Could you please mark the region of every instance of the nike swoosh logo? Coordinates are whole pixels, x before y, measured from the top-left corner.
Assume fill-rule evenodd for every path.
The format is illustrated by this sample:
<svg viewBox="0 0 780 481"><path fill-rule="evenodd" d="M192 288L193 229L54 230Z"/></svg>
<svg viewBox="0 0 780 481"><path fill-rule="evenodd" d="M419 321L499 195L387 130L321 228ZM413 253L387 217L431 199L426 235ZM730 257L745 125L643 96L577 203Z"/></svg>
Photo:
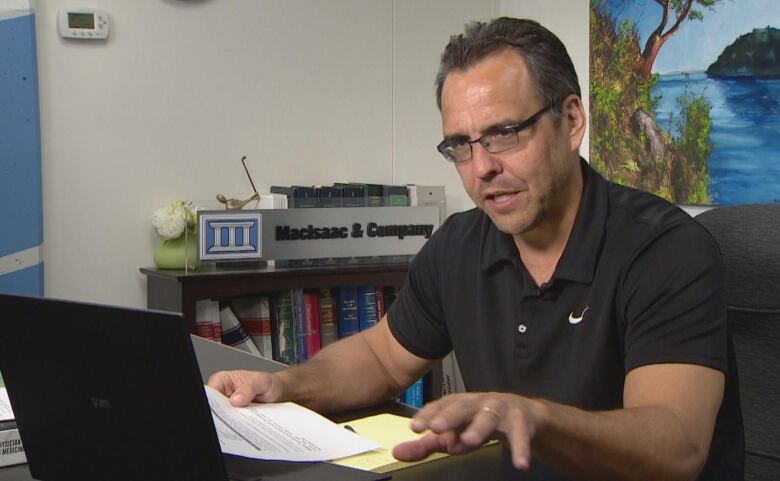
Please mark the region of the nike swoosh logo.
<svg viewBox="0 0 780 481"><path fill-rule="evenodd" d="M586 311L590 308L586 306L580 315L577 317L574 316L574 312L570 313L568 320L569 320L570 324L574 325L579 323L581 322Z"/></svg>

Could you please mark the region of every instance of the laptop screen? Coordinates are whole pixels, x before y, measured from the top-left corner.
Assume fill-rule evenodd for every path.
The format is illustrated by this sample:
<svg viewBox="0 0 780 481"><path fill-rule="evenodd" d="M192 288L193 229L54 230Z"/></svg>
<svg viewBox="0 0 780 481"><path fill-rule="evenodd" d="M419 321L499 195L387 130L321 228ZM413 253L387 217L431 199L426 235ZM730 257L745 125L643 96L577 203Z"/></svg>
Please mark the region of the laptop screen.
<svg viewBox="0 0 780 481"><path fill-rule="evenodd" d="M0 372L4 377L33 477L44 480L185 480L192 481L219 481L228 479L189 335L181 315L37 298L0 295Z"/></svg>

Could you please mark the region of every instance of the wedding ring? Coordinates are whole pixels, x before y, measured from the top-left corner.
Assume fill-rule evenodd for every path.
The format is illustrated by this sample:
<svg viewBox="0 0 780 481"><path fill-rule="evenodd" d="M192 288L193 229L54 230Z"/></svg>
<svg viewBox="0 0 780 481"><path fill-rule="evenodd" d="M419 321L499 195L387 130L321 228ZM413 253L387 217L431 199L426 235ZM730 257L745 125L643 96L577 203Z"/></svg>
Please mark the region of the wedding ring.
<svg viewBox="0 0 780 481"><path fill-rule="evenodd" d="M497 421L501 422L501 418L499 414L496 410L492 408L487 406L483 406L482 408L481 406L481 411L483 411L493 415Z"/></svg>

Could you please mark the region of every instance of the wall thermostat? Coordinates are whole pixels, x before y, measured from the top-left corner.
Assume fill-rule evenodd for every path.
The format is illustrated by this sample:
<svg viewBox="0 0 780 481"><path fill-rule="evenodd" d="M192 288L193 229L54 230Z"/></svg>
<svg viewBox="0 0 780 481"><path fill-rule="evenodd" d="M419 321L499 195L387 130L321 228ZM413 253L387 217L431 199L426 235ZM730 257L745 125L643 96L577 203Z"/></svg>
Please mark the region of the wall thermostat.
<svg viewBox="0 0 780 481"><path fill-rule="evenodd" d="M68 8L58 10L58 27L60 35L64 38L70 38L92 40L107 39L109 32L109 18L107 12L100 10L84 8Z"/></svg>

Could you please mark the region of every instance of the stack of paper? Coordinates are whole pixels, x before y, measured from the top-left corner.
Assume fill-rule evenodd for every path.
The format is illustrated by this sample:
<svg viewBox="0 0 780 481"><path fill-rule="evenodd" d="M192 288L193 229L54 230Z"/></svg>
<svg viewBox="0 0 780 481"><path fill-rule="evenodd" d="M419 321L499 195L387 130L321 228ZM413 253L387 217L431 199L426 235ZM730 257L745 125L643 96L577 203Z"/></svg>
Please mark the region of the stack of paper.
<svg viewBox="0 0 780 481"><path fill-rule="evenodd" d="M207 395L222 451L226 453L257 459L308 462L332 460L380 448L376 443L346 430L315 412L293 403L253 404L247 407L237 408L231 405L226 397L214 389L206 386Z"/></svg>
<svg viewBox="0 0 780 481"><path fill-rule="evenodd" d="M356 433L380 444L381 448L370 452L332 461L335 464L378 473L383 473L447 456L447 453L434 453L422 460L414 462L405 462L395 459L392 455L392 448L399 443L416 439L424 435L415 432L410 429L410 418L389 414L380 414L340 424Z"/></svg>

